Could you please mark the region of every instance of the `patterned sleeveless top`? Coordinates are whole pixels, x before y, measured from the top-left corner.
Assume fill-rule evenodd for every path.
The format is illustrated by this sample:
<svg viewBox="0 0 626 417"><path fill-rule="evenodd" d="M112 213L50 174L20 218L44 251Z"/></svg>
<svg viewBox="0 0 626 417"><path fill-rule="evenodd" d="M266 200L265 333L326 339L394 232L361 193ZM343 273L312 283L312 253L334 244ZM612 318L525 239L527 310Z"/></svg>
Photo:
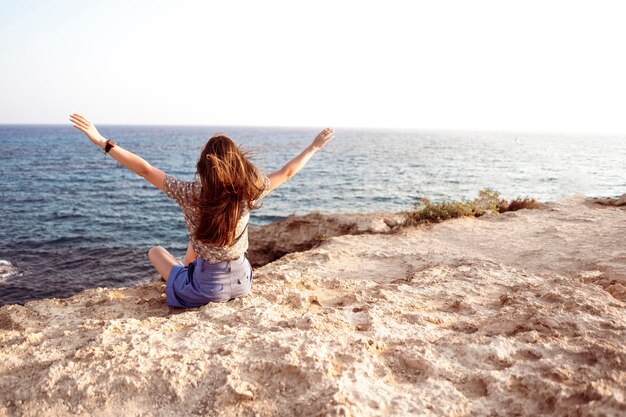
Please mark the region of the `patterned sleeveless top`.
<svg viewBox="0 0 626 417"><path fill-rule="evenodd" d="M245 253L248 248L248 229L247 227L250 215L249 210L245 204L242 214L237 223L235 235L237 239L235 243L229 247L220 247L204 243L193 238L199 219L199 210L191 204L191 198L192 194L198 196L201 189L201 183L199 179L192 181L183 181L166 174L164 181L164 191L166 195L177 203L182 209L187 229L192 246L197 256L210 263L215 263L228 260L238 259ZM261 199L269 193L270 187L270 181L267 176L263 176L262 179L264 185L264 189L260 197L254 202L257 206Z"/></svg>

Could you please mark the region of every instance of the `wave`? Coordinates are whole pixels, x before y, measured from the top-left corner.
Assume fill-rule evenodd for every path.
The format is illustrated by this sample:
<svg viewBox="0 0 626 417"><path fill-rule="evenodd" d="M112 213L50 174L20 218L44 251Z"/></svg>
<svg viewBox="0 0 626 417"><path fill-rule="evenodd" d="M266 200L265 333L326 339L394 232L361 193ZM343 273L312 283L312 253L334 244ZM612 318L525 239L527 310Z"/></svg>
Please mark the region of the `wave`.
<svg viewBox="0 0 626 417"><path fill-rule="evenodd" d="M16 268L12 265L10 261L0 259L0 283L2 283L9 277L14 275L18 272Z"/></svg>
<svg viewBox="0 0 626 417"><path fill-rule="evenodd" d="M87 217L84 214L80 213L69 213L57 212L53 212L51 217L55 220L66 219L74 219L83 218Z"/></svg>
<svg viewBox="0 0 626 417"><path fill-rule="evenodd" d="M63 244L70 243L95 243L104 242L105 239L88 236L65 236L49 240L42 243L53 245Z"/></svg>

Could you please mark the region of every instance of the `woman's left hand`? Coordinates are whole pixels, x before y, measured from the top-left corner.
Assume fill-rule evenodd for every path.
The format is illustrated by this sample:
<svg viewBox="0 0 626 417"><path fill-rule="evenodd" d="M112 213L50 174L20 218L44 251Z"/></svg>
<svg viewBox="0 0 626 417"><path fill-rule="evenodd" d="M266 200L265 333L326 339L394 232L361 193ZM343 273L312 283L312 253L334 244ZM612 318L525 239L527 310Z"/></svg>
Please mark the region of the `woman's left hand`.
<svg viewBox="0 0 626 417"><path fill-rule="evenodd" d="M93 143L102 148L104 148L106 144L106 139L101 135L93 124L83 116L78 114L70 114L70 120L73 124L74 127L82 131Z"/></svg>

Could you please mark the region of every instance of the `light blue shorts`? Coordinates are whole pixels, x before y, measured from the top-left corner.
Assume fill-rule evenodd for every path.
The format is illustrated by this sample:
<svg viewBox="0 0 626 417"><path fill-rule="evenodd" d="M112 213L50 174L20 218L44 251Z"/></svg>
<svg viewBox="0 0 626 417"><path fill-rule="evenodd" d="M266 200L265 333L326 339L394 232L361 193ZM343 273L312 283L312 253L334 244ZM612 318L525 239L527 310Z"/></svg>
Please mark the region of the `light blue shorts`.
<svg viewBox="0 0 626 417"><path fill-rule="evenodd" d="M250 292L252 283L252 268L247 256L243 255L239 259L211 264L203 259L198 258L187 266L181 265L174 266L171 271L166 284L166 304L171 307L187 308L202 306L212 302L223 302L245 296Z"/></svg>

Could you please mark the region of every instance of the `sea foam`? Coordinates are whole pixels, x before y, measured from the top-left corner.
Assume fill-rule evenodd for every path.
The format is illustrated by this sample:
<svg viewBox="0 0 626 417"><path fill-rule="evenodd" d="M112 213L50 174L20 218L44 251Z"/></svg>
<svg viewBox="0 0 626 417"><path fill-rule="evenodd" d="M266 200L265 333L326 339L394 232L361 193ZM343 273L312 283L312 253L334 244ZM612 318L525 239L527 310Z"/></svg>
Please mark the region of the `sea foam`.
<svg viewBox="0 0 626 417"><path fill-rule="evenodd" d="M4 282L7 278L17 273L17 272L16 268L12 265L10 261L0 259L0 283Z"/></svg>

